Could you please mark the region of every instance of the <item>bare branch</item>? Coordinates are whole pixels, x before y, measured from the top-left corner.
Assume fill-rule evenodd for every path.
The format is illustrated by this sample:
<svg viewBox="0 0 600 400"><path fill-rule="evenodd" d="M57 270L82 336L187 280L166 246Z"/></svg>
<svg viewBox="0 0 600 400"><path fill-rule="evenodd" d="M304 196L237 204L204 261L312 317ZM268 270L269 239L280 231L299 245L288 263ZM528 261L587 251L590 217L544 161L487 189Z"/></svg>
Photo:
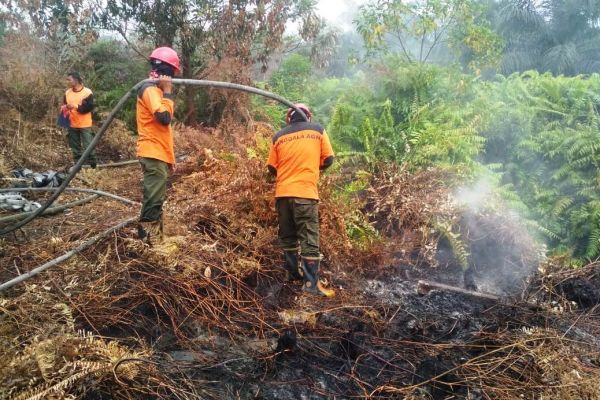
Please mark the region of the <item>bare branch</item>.
<svg viewBox="0 0 600 400"><path fill-rule="evenodd" d="M144 59L147 59L147 55L146 55L140 51L138 47L133 44L128 38L126 34L126 31L122 30L120 26L116 29L128 46L136 53Z"/></svg>
<svg viewBox="0 0 600 400"><path fill-rule="evenodd" d="M403 40L402 35L399 31L396 35L394 35L398 41L404 54L407 59L408 62L412 63L413 61L412 57L406 47L404 43L404 38Z"/></svg>
<svg viewBox="0 0 600 400"><path fill-rule="evenodd" d="M433 49L434 48L439 44L444 34L448 28L450 26L455 22L454 17L450 17L446 24L442 28L439 32L438 34L436 29L434 32L434 39L432 45L431 45L427 54L423 62L426 62L429 58Z"/></svg>

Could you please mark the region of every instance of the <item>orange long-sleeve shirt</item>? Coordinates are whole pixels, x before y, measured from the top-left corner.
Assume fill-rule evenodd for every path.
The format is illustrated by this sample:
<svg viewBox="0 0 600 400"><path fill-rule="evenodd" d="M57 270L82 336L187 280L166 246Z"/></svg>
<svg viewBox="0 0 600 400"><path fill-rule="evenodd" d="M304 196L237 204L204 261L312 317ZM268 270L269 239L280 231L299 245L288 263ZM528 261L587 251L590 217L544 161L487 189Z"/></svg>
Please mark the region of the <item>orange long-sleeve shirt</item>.
<svg viewBox="0 0 600 400"><path fill-rule="evenodd" d="M138 131L137 156L141 157L157 159L165 162L169 164L175 164L175 160L172 129L170 124L174 113L174 103L170 95L164 95L161 89L151 82L141 87L138 92L136 111L136 118Z"/></svg>
<svg viewBox="0 0 600 400"><path fill-rule="evenodd" d="M64 104L73 106L74 108L69 111L70 117L70 128L90 128L93 124L92 118L93 98L93 93L88 87L82 87L80 91L76 91L71 88L66 91L64 97Z"/></svg>
<svg viewBox="0 0 600 400"><path fill-rule="evenodd" d="M276 190L275 197L295 197L319 200L317 184L320 174L320 170L329 166L333 161L334 153L328 136L324 129L318 124L307 122L294 122L278 132L273 137L267 164L276 171Z"/></svg>

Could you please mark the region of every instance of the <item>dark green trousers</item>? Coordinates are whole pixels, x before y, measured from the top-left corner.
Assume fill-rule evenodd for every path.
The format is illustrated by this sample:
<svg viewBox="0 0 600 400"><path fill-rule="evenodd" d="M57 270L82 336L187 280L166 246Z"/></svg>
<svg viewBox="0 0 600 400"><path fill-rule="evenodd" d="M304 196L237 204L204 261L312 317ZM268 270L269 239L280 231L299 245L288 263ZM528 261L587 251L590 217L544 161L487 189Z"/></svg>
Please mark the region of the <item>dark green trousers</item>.
<svg viewBox="0 0 600 400"><path fill-rule="evenodd" d="M85 150L89 145L93 139L94 135L91 128L68 128L68 142L71 149L74 161L77 162ZM96 164L96 159L95 150L93 150L86 161L87 164Z"/></svg>
<svg viewBox="0 0 600 400"><path fill-rule="evenodd" d="M276 198L276 206L278 214L279 228L279 240L281 247L285 250L293 250L300 247L300 254L304 257L320 257L319 244L319 225L318 200L286 197L286 198Z"/></svg>
<svg viewBox="0 0 600 400"><path fill-rule="evenodd" d="M168 164L160 160L149 158L140 158L140 162L143 172L143 202L139 222L147 222L160 220L162 215L162 207L165 200L168 174Z"/></svg>

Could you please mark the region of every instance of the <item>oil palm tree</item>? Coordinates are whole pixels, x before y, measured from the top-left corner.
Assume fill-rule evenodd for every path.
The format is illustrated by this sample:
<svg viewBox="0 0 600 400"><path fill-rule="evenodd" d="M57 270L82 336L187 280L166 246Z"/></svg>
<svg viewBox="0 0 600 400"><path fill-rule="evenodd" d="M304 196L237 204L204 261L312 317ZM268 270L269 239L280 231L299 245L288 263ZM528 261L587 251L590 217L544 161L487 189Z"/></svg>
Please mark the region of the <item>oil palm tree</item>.
<svg viewBox="0 0 600 400"><path fill-rule="evenodd" d="M574 75L585 73L600 72L600 0L502 0L493 7L496 28L505 40L505 53L502 65L502 72L509 73L534 69L543 72L549 71L555 74Z"/></svg>

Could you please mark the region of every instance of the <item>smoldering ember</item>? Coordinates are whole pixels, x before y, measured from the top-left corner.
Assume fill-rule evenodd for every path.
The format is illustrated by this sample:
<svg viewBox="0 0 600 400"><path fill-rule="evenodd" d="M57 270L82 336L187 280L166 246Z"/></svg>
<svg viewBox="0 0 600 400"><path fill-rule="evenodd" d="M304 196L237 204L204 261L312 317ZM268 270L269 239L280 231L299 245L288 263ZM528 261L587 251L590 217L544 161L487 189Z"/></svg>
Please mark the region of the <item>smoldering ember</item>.
<svg viewBox="0 0 600 400"><path fill-rule="evenodd" d="M446 0L331 2L112 1L108 3L47 1L33 9L26 1L15 0L0 8L0 115L0 399L600 399L600 146L596 145L600 123L599 2Z"/></svg>

